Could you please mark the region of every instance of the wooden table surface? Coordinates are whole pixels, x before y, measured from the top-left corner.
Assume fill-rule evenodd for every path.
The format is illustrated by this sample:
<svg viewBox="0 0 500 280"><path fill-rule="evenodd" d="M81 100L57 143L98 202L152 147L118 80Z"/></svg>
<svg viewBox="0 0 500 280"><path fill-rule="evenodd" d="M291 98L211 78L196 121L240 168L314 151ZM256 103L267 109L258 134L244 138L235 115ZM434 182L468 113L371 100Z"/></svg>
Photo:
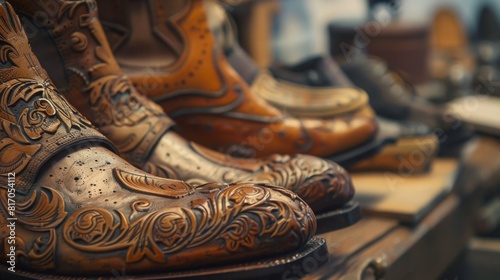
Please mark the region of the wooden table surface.
<svg viewBox="0 0 500 280"><path fill-rule="evenodd" d="M468 145L462 158L462 167L453 186L453 191L447 195L422 219L416 224L404 224L395 218L372 215L365 216L360 222L348 228L319 235L327 240L330 257L329 263L303 279L406 279L437 279L454 261L465 247L473 235L474 223L477 211L485 194L500 183L500 142L495 139L483 137Z"/></svg>

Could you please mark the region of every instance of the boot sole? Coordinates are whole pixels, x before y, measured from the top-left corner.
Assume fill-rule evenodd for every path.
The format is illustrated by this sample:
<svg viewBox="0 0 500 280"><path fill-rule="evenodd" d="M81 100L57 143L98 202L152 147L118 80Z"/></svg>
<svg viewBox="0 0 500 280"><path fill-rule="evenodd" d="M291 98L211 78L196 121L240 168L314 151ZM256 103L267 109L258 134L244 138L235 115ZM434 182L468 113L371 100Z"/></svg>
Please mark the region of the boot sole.
<svg viewBox="0 0 500 280"><path fill-rule="evenodd" d="M394 144L397 140L397 136L384 131L383 127L380 127L378 132L372 140L364 144L350 150L334 156L328 158L343 167L346 168L362 160L373 156L379 153L386 145L390 144Z"/></svg>
<svg viewBox="0 0 500 280"><path fill-rule="evenodd" d="M16 273L8 272L6 265L0 265L0 279L19 280L37 280L41 279L48 280L109 280L113 279L128 280L149 280L172 279L191 279L195 280L202 279L289 279L298 279L315 271L328 262L329 258L328 248L324 239L316 237L313 237L310 241L296 252L279 257L253 262L217 267L159 274L128 276L124 272L114 271L113 276L99 277L100 276L87 277L67 276L47 275L22 271L16 269Z"/></svg>
<svg viewBox="0 0 500 280"><path fill-rule="evenodd" d="M317 234L320 234L341 229L348 227L358 222L362 217L359 203L357 202L351 201L340 208L336 210L327 212L320 214L316 215L317 223Z"/></svg>

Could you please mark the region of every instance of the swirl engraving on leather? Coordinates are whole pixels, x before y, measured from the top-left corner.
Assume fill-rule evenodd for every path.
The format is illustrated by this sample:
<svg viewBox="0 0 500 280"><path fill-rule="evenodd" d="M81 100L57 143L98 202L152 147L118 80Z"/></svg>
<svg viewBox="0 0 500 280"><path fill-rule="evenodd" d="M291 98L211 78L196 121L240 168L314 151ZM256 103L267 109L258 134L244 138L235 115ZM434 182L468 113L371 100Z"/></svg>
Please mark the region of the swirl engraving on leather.
<svg viewBox="0 0 500 280"><path fill-rule="evenodd" d="M354 190L349 174L337 164L332 164L330 165L326 164L322 166L311 167L310 174L306 175L308 179L307 188L295 188L297 194L311 204L314 204L324 199L328 199L330 207L336 207L345 204L345 202L350 200L354 195ZM301 163L296 163L300 165Z"/></svg>
<svg viewBox="0 0 500 280"><path fill-rule="evenodd" d="M64 101L31 55L26 38L16 33L9 39L16 47L7 56L11 61L0 66L0 121L0 143L8 148L10 143L36 148L33 156L24 156L29 161L23 171L16 175L16 247L21 278L25 272L37 279L79 277L83 274L98 278L108 278L112 267L118 267L134 274L164 272L195 267L200 261L209 265L220 265L228 261L242 261L250 257L266 257L280 252L288 253L306 243L314 233L316 225L312 210L294 194L280 187L249 184L229 185L215 183L202 186L197 190L181 182L158 178L141 173L111 152L101 147L71 148L75 145L104 137L93 130L88 122ZM10 204L8 190L0 188L0 225L6 225ZM20 25L14 11L7 12L2 8L11 7L2 2L0 6L0 27L16 21ZM77 15L79 10L70 5L65 5L62 13ZM9 167L11 152L5 152L0 159L2 165ZM4 246L10 232L0 229L0 241ZM19 1L35 9L43 1ZM27 191L21 194L17 188L21 181L26 181ZM92 24L87 17L82 17L79 22ZM4 264L8 254L0 254L0 259ZM14 42L24 43L22 52ZM17 57L25 65L18 67ZM5 34L5 28L0 28L0 35ZM31 176L36 179L25 180Z"/></svg>
<svg viewBox="0 0 500 280"><path fill-rule="evenodd" d="M101 134L93 130L91 123L78 113L57 91L54 85L49 81L46 73L41 67L37 59L31 51L28 41L18 17L11 18L9 14L15 14L8 3L5 9L0 9L0 74L2 81L0 88L1 101L0 106L0 171L0 181L3 182L7 173L12 172L19 173L16 191L22 194L27 194L38 171L44 163L57 152L86 140L92 140L100 142L107 142Z"/></svg>
<svg viewBox="0 0 500 280"><path fill-rule="evenodd" d="M152 206L153 205L152 202L147 199L140 199L135 201L131 204L132 212L130 215L130 219L132 219L141 212L148 212Z"/></svg>
<svg viewBox="0 0 500 280"><path fill-rule="evenodd" d="M226 188L205 199L193 201L191 208L181 207L173 207L148 213L132 221L127 218L121 211L116 210L117 217L108 210L97 207L90 207L78 210L71 214L65 222L62 231L64 240L71 246L81 251L94 253L115 252L121 250L126 250L126 262L132 263L140 261L146 258L155 262L168 262L169 255L208 243L212 242L215 236L220 236L224 251L235 252L241 247L253 248L256 237L265 235L280 238L290 233L296 223L290 223L289 219L298 214L287 203L272 199L268 188L264 187L242 185L234 188ZM312 221L305 224L303 229L294 229L308 232L316 228ZM302 202L303 210L309 215L313 215Z"/></svg>
<svg viewBox="0 0 500 280"><path fill-rule="evenodd" d="M5 176L11 172L20 173L26 169L33 174L43 160L52 156L51 152L60 149L65 145L69 144L70 138L75 137L78 132L92 127L89 121L84 118L59 95L53 85L48 81L37 81L29 79L20 78L0 84L1 101L0 108L0 132L6 136L0 143L0 153L2 161L0 165L1 176ZM34 175L25 175L20 183L19 191L23 191L28 186L27 181L34 179ZM55 143L41 140L54 137L58 133L67 135L66 139L61 139ZM41 151L38 161L34 162L30 160ZM34 165L28 169L29 164Z"/></svg>
<svg viewBox="0 0 500 280"><path fill-rule="evenodd" d="M34 241L32 245L28 248L28 243L19 235L16 236L16 245L17 243L16 254L20 262L26 261L32 269L50 269L55 268L54 258L56 254L57 240L56 228L63 222L67 214L64 201L60 194L55 190L48 188L42 188L40 191L36 190L33 193L26 201L18 202L16 206L16 215L18 223L23 225L26 229L37 232L38 236ZM4 209L8 209L7 191L0 188L1 202Z"/></svg>
<svg viewBox="0 0 500 280"><path fill-rule="evenodd" d="M86 50L88 46L88 40L86 36L80 32L76 32L71 35L71 41L72 47L75 51L82 52Z"/></svg>
<svg viewBox="0 0 500 280"><path fill-rule="evenodd" d="M57 190L45 187L34 190L33 194L17 204L17 215L20 234L16 238L16 253L23 266L38 270L57 269L62 262L60 254L69 254L68 246L87 257L94 256L100 259L99 255L106 257L108 253L122 256L125 263L149 262L156 267L177 262L173 256L192 250L215 250L216 254L229 254L253 249L262 245L257 242L273 242L273 240L286 240L294 244L302 244L314 235L316 225L312 211L305 203L297 199L296 195L282 188L262 185L244 185L232 186L214 183L200 186L199 193L206 194L181 206L155 207L150 199L138 198L130 204L131 212L125 208L111 209L98 206L88 206L74 209L71 204L66 205L62 194ZM2 212L8 208L7 191L0 188ZM143 187L152 186L153 181L144 181ZM293 200L293 204L283 196Z"/></svg>
<svg viewBox="0 0 500 280"><path fill-rule="evenodd" d="M240 182L247 180L288 186L288 188L298 195L308 203L313 204L318 201L326 199L330 201L329 206L341 205L350 199L353 194L352 184L345 180L349 180L349 176L345 170L336 164L323 160L314 160L310 157L304 156L298 157L282 156L276 155L265 159L267 163L261 167L257 174L247 178L238 178Z"/></svg>
<svg viewBox="0 0 500 280"><path fill-rule="evenodd" d="M229 183L247 182L262 183L279 186L283 186L297 194L312 206L313 210L319 212L340 206L353 197L353 187L348 173L341 167L333 162L306 155L288 156L275 155L260 159L244 159L234 158L208 149L194 143L190 143L186 145L173 146L177 153L170 151L170 157L175 158L178 164L191 167L183 170L186 174L194 174L188 181L191 186L198 186L205 183L209 180L202 174L210 174L210 178L220 182ZM154 164L150 163L146 171L160 177L168 175L170 179L177 175L172 172L163 164ZM183 157L178 156L181 153Z"/></svg>
<svg viewBox="0 0 500 280"><path fill-rule="evenodd" d="M340 206L353 197L354 191L350 177L346 170L337 164L332 162L305 155L296 156L280 155L269 156L260 160L245 160L231 159L227 156L223 156L193 143L190 145L194 152L216 164L222 167L238 166L238 169L246 173L236 175L229 172L225 173L219 180L229 183L249 181L283 186L297 194L309 204L314 210L319 212L328 208Z"/></svg>

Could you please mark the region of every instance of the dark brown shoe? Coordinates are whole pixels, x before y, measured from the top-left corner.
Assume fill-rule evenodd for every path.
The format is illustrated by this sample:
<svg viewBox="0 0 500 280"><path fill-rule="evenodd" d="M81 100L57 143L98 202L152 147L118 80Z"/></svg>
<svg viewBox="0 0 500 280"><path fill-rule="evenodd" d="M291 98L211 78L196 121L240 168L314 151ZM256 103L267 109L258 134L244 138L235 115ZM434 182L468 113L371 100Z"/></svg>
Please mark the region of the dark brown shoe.
<svg viewBox="0 0 500 280"><path fill-rule="evenodd" d="M406 81L403 76L392 70L388 66L384 61L373 57L360 57L349 63L342 63L341 66L346 75L358 86L367 91L370 97L370 102L378 115L397 121L406 121L422 123L429 127L434 134L438 137L440 155L457 155L464 143L471 139L473 135L466 125L456 118L450 115L445 112L446 106L431 103L415 94L413 85Z"/></svg>
<svg viewBox="0 0 500 280"><path fill-rule="evenodd" d="M46 279L49 275L99 277L112 277L113 271L122 271L129 275L163 272L195 267L225 264L293 251L307 242L315 232L316 223L311 209L293 193L283 188L249 184L229 185L213 183L194 188L185 182L155 177L144 173L129 165L106 148L113 146L59 94L31 51L19 20L10 6L0 0L0 42L3 54L0 58L0 186L0 242L1 279L12 279L4 275L12 266L16 273L30 270L32 278ZM78 16L78 8L88 9L93 6L91 1L81 1L75 6L73 1L61 7L62 11ZM88 23L85 16L80 16L81 23Z"/></svg>
<svg viewBox="0 0 500 280"><path fill-rule="evenodd" d="M187 138L214 149L242 156L255 156L260 157L276 153L287 154L295 154L299 153L320 156L332 156L346 151L372 140L377 129L374 118L346 116L332 120L310 119L298 119L286 116L251 91L247 83L234 71L220 50L216 48L215 40L208 23L206 9L202 0L144 1L98 1L101 17L118 61L140 90L162 106L178 125L178 131Z"/></svg>

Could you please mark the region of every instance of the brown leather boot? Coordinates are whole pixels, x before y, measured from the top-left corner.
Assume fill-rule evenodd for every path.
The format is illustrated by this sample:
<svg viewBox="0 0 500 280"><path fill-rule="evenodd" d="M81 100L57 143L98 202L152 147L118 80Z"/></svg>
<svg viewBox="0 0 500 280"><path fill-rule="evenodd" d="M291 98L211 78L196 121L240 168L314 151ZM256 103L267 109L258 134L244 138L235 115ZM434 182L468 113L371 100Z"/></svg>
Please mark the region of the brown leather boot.
<svg viewBox="0 0 500 280"><path fill-rule="evenodd" d="M163 272L188 268L237 262L294 250L306 243L314 234L316 225L313 211L293 193L283 188L249 184L231 185L213 183L194 188L185 182L154 177L137 170L106 148L113 146L59 94L31 51L19 20L10 5L0 0L0 45L3 54L0 58L0 205L0 272L2 279L12 279L4 273L28 271L31 278L46 279L51 274L59 277L78 276L111 277L113 271L122 271L128 275ZM62 5L61 10L78 16L80 6L93 6L89 1L75 5ZM81 16L82 24L88 18Z"/></svg>
<svg viewBox="0 0 500 280"><path fill-rule="evenodd" d="M281 156L275 155L259 160L235 159L188 142L172 131L173 123L155 103L137 93L129 78L125 76L115 60L98 19L95 3L90 1L73 1L55 0L50 2L57 6L48 5L46 1L14 1L14 8L25 16L24 21L28 23L40 13L47 15L47 21L30 39L32 46L58 87L73 105L94 123L117 147L121 156L137 167L160 177L185 180L194 186L213 181L229 183L238 182L256 182L284 186L301 196L317 213L341 206L350 200L354 193L350 178L346 171L335 163L310 156Z"/></svg>
<svg viewBox="0 0 500 280"><path fill-rule="evenodd" d="M178 125L178 130L183 136L214 149L243 156L263 156L275 153L291 154L304 153L320 156L331 156L356 147L372 139L376 131L376 123L372 118L347 116L331 120L309 119L298 119L286 116L268 104L263 99L252 93L246 82L233 70L220 50L215 47L215 39L209 27L204 1L200 0L166 0L146 1L119 0L121 1L97 1L101 10L100 17L104 21L108 36L118 61L140 90L162 106Z"/></svg>

